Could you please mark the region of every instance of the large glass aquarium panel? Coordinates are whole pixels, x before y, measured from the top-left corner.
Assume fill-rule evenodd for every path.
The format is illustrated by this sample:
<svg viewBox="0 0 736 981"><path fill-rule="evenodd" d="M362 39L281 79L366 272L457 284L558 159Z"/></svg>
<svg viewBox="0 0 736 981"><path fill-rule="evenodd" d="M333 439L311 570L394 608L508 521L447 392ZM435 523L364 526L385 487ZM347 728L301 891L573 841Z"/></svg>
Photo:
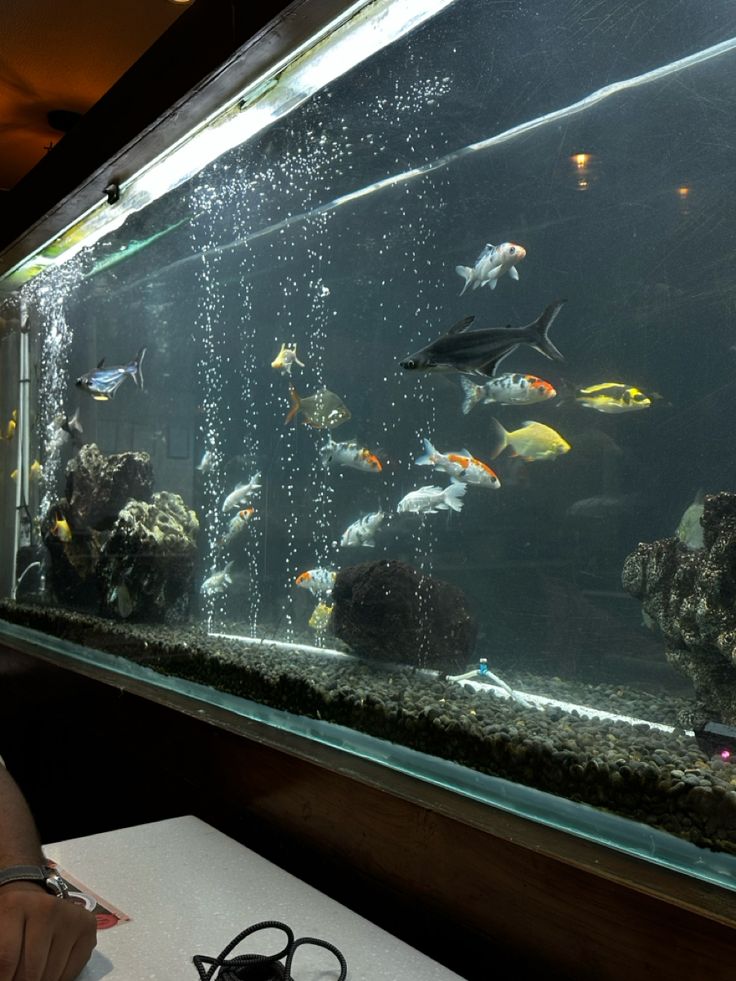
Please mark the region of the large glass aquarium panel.
<svg viewBox="0 0 736 981"><path fill-rule="evenodd" d="M309 78L310 59L267 80L197 134L198 157L179 148L148 175L7 277L16 288L2 303L2 486L4 619L110 653L222 699L222 692L317 724L343 746L405 769L416 756L437 761L437 782L493 800L501 779L550 796L549 821L583 833L585 804L640 823L623 836L606 824L600 840L645 853L652 828L693 844L692 874L733 880L736 828L736 492L732 459L735 283L736 10L730 2L516 3L457 0L430 6L367 57L363 41L336 30L343 65ZM364 25L385 26L400 0L364 8ZM316 61L329 61L329 37Z"/></svg>

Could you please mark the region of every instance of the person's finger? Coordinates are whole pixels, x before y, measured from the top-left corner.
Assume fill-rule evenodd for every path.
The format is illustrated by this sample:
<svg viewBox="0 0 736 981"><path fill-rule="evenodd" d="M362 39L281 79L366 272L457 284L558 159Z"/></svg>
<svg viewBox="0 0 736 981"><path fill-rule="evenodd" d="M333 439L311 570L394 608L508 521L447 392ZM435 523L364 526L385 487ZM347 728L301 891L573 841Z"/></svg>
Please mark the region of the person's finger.
<svg viewBox="0 0 736 981"><path fill-rule="evenodd" d="M65 967L63 971L60 975L58 981L75 981L81 971L89 959L96 944L96 930L93 925L92 930L79 937L71 950Z"/></svg>
<svg viewBox="0 0 736 981"><path fill-rule="evenodd" d="M14 981L46 981L46 967L53 934L48 928L48 923L45 915L41 915L34 909L30 914L26 913L25 920L25 927L22 937L22 953Z"/></svg>
<svg viewBox="0 0 736 981"><path fill-rule="evenodd" d="M22 918L15 910L7 910L3 908L0 912L0 981L15 981L20 962L23 933L23 925Z"/></svg>

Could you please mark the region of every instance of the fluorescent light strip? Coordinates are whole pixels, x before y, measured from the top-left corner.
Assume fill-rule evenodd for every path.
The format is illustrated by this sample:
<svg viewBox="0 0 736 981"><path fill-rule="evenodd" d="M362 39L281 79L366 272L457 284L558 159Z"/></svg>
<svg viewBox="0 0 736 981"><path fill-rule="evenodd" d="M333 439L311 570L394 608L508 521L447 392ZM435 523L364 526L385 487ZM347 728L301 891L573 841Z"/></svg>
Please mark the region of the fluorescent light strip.
<svg viewBox="0 0 736 981"><path fill-rule="evenodd" d="M360 0L305 43L293 51L265 76L254 81L235 99L121 185L121 195L118 205L98 204L32 255L23 260L0 279L19 285L50 266L60 264L121 226L127 218L191 178L224 153L246 142L280 118L291 112L325 86L451 5L456 0L374 0L370 3ZM276 80L269 88L268 80Z"/></svg>

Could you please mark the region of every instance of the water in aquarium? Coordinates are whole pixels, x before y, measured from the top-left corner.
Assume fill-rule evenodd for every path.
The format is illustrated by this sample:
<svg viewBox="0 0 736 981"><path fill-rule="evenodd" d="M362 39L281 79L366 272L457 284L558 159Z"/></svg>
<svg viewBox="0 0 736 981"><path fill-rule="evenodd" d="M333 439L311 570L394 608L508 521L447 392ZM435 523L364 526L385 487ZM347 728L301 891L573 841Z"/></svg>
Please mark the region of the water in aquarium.
<svg viewBox="0 0 736 981"><path fill-rule="evenodd" d="M145 663L228 690L238 665L261 677L236 691L270 705L353 728L455 763L634 817L714 849L736 849L736 778L731 775L729 726L736 724L736 588L731 557L736 546L736 483L731 452L736 363L735 10L727 3L534 3L458 0L127 219L119 229L28 283L16 296L15 346L27 330L30 441L14 583L2 616L84 643L105 644L103 621L127 638L127 654L154 638ZM13 439L18 407L5 393L1 445L6 501L19 480Z"/></svg>

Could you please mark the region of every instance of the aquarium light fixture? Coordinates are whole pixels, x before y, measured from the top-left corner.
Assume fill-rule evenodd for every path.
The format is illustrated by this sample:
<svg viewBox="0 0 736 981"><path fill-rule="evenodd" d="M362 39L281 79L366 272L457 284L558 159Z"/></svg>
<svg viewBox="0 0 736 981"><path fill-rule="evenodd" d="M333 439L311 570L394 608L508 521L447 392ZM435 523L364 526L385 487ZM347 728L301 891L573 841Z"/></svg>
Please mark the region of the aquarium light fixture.
<svg viewBox="0 0 736 981"><path fill-rule="evenodd" d="M506 688L483 681L481 671L476 671L470 676L463 676L462 683L467 684L479 692L486 692L496 697L507 698L520 696L533 706L541 709L547 707L558 708L568 714L574 712L587 719L620 722L631 726L644 725L662 732L675 733L675 727L664 724L610 712L591 707L564 701L550 697L524 692L515 691L510 695ZM684 735L695 738L695 733L690 730L684 730Z"/></svg>
<svg viewBox="0 0 736 981"><path fill-rule="evenodd" d="M48 268L62 263L116 230L132 215L188 180L228 151L243 144L302 104L322 88L416 28L456 1L450 0L357 0L338 16L279 61L266 73L253 81L233 99L127 180L121 183L119 200L111 205L107 199L92 207L52 239L0 277L3 289L13 290Z"/></svg>

